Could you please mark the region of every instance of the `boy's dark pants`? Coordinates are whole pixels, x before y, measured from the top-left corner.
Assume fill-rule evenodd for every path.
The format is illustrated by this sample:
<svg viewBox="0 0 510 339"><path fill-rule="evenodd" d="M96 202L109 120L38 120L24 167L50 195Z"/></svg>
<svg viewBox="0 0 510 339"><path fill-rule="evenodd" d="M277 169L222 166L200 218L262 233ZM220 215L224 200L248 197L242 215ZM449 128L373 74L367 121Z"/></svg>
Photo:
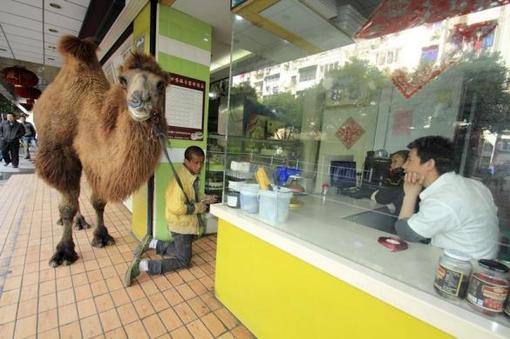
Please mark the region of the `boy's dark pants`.
<svg viewBox="0 0 510 339"><path fill-rule="evenodd" d="M189 267L191 263L192 251L192 241L195 235L191 234L181 234L172 232L172 241L158 241L156 250L157 254L164 256L168 256L171 258L166 258L159 260L149 260L148 264L149 274L154 275Z"/></svg>

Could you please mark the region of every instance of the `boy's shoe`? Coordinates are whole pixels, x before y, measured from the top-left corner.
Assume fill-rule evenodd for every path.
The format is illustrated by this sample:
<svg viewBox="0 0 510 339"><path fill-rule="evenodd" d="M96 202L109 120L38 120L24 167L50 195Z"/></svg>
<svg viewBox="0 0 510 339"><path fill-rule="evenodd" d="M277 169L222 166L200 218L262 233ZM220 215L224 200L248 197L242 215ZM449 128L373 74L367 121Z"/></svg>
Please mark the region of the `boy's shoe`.
<svg viewBox="0 0 510 339"><path fill-rule="evenodd" d="M139 265L140 263L140 258L139 256L135 256L131 264L126 272L124 279L124 286L127 287L131 286L131 285L133 281L140 273Z"/></svg>
<svg viewBox="0 0 510 339"><path fill-rule="evenodd" d="M148 234L144 236L138 245L134 250L133 252L133 256L136 257L140 258L142 254L146 252L149 248L150 243L153 237Z"/></svg>

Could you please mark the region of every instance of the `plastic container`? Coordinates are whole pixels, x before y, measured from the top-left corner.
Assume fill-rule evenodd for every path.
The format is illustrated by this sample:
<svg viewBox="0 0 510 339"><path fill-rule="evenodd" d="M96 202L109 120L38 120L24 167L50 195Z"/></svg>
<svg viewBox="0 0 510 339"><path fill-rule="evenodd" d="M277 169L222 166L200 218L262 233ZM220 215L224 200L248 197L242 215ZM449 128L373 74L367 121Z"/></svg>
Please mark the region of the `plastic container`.
<svg viewBox="0 0 510 339"><path fill-rule="evenodd" d="M292 193L289 189L285 188L273 189L275 190L269 191L263 190L259 191L259 216L263 221L268 223L274 226L280 223L284 223L288 217L290 201L292 197Z"/></svg>
<svg viewBox="0 0 510 339"><path fill-rule="evenodd" d="M248 213L257 213L259 210L259 202L258 198L259 190L259 184L244 184L240 186L240 206L242 210Z"/></svg>
<svg viewBox="0 0 510 339"><path fill-rule="evenodd" d="M227 206L234 208L240 208L240 193L236 191L228 189L230 190L227 191L226 198Z"/></svg>
<svg viewBox="0 0 510 339"><path fill-rule="evenodd" d="M466 296L469 279L472 270L471 257L465 253L455 250L445 250L440 258L436 271L436 274L434 282L434 287L439 294L444 297L450 297L462 299Z"/></svg>
<svg viewBox="0 0 510 339"><path fill-rule="evenodd" d="M466 299L478 310L486 314L491 315L503 312L504 303L507 297L509 289L509 279L508 274L509 268L503 264L493 260L481 259L470 278L468 290Z"/></svg>

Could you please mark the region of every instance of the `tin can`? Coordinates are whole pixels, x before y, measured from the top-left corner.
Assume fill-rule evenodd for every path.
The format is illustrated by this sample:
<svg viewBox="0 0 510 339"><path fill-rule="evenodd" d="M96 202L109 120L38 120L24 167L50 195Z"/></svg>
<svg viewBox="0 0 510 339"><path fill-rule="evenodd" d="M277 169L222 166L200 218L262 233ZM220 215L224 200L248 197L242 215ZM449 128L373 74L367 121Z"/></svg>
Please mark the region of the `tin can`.
<svg viewBox="0 0 510 339"><path fill-rule="evenodd" d="M467 290L469 278L472 270L471 257L465 253L455 250L445 250L440 258L436 271L436 274L434 282L434 287L439 294L445 297L451 297L460 299L465 298Z"/></svg>
<svg viewBox="0 0 510 339"><path fill-rule="evenodd" d="M478 266L474 273L471 275L467 295L467 300L476 308L483 313L491 315L503 312L504 308L504 304L508 294L510 283L508 279L508 274L509 268L503 264L493 260L482 259L478 261Z"/></svg>

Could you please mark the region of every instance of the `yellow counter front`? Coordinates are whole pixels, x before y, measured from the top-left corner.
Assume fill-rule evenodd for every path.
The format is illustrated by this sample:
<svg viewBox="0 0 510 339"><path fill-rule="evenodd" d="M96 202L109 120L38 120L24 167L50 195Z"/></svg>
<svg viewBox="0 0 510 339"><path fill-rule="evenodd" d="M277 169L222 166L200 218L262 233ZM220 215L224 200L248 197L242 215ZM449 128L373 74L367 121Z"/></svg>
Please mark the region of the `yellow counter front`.
<svg viewBox="0 0 510 339"><path fill-rule="evenodd" d="M265 224L252 215L219 204L211 206L211 213L220 218L218 233L215 288L218 299L259 338L435 338L458 337L465 338L510 337L510 327L502 316L495 319L472 312L464 301L448 302L433 293L432 282L440 250L421 244L410 244L410 248L404 252L392 253L377 243L377 238L385 233L341 219L357 209L371 206L355 206L359 201L328 202L324 204L314 197L307 197L302 211L291 212L288 222L275 227Z"/></svg>

